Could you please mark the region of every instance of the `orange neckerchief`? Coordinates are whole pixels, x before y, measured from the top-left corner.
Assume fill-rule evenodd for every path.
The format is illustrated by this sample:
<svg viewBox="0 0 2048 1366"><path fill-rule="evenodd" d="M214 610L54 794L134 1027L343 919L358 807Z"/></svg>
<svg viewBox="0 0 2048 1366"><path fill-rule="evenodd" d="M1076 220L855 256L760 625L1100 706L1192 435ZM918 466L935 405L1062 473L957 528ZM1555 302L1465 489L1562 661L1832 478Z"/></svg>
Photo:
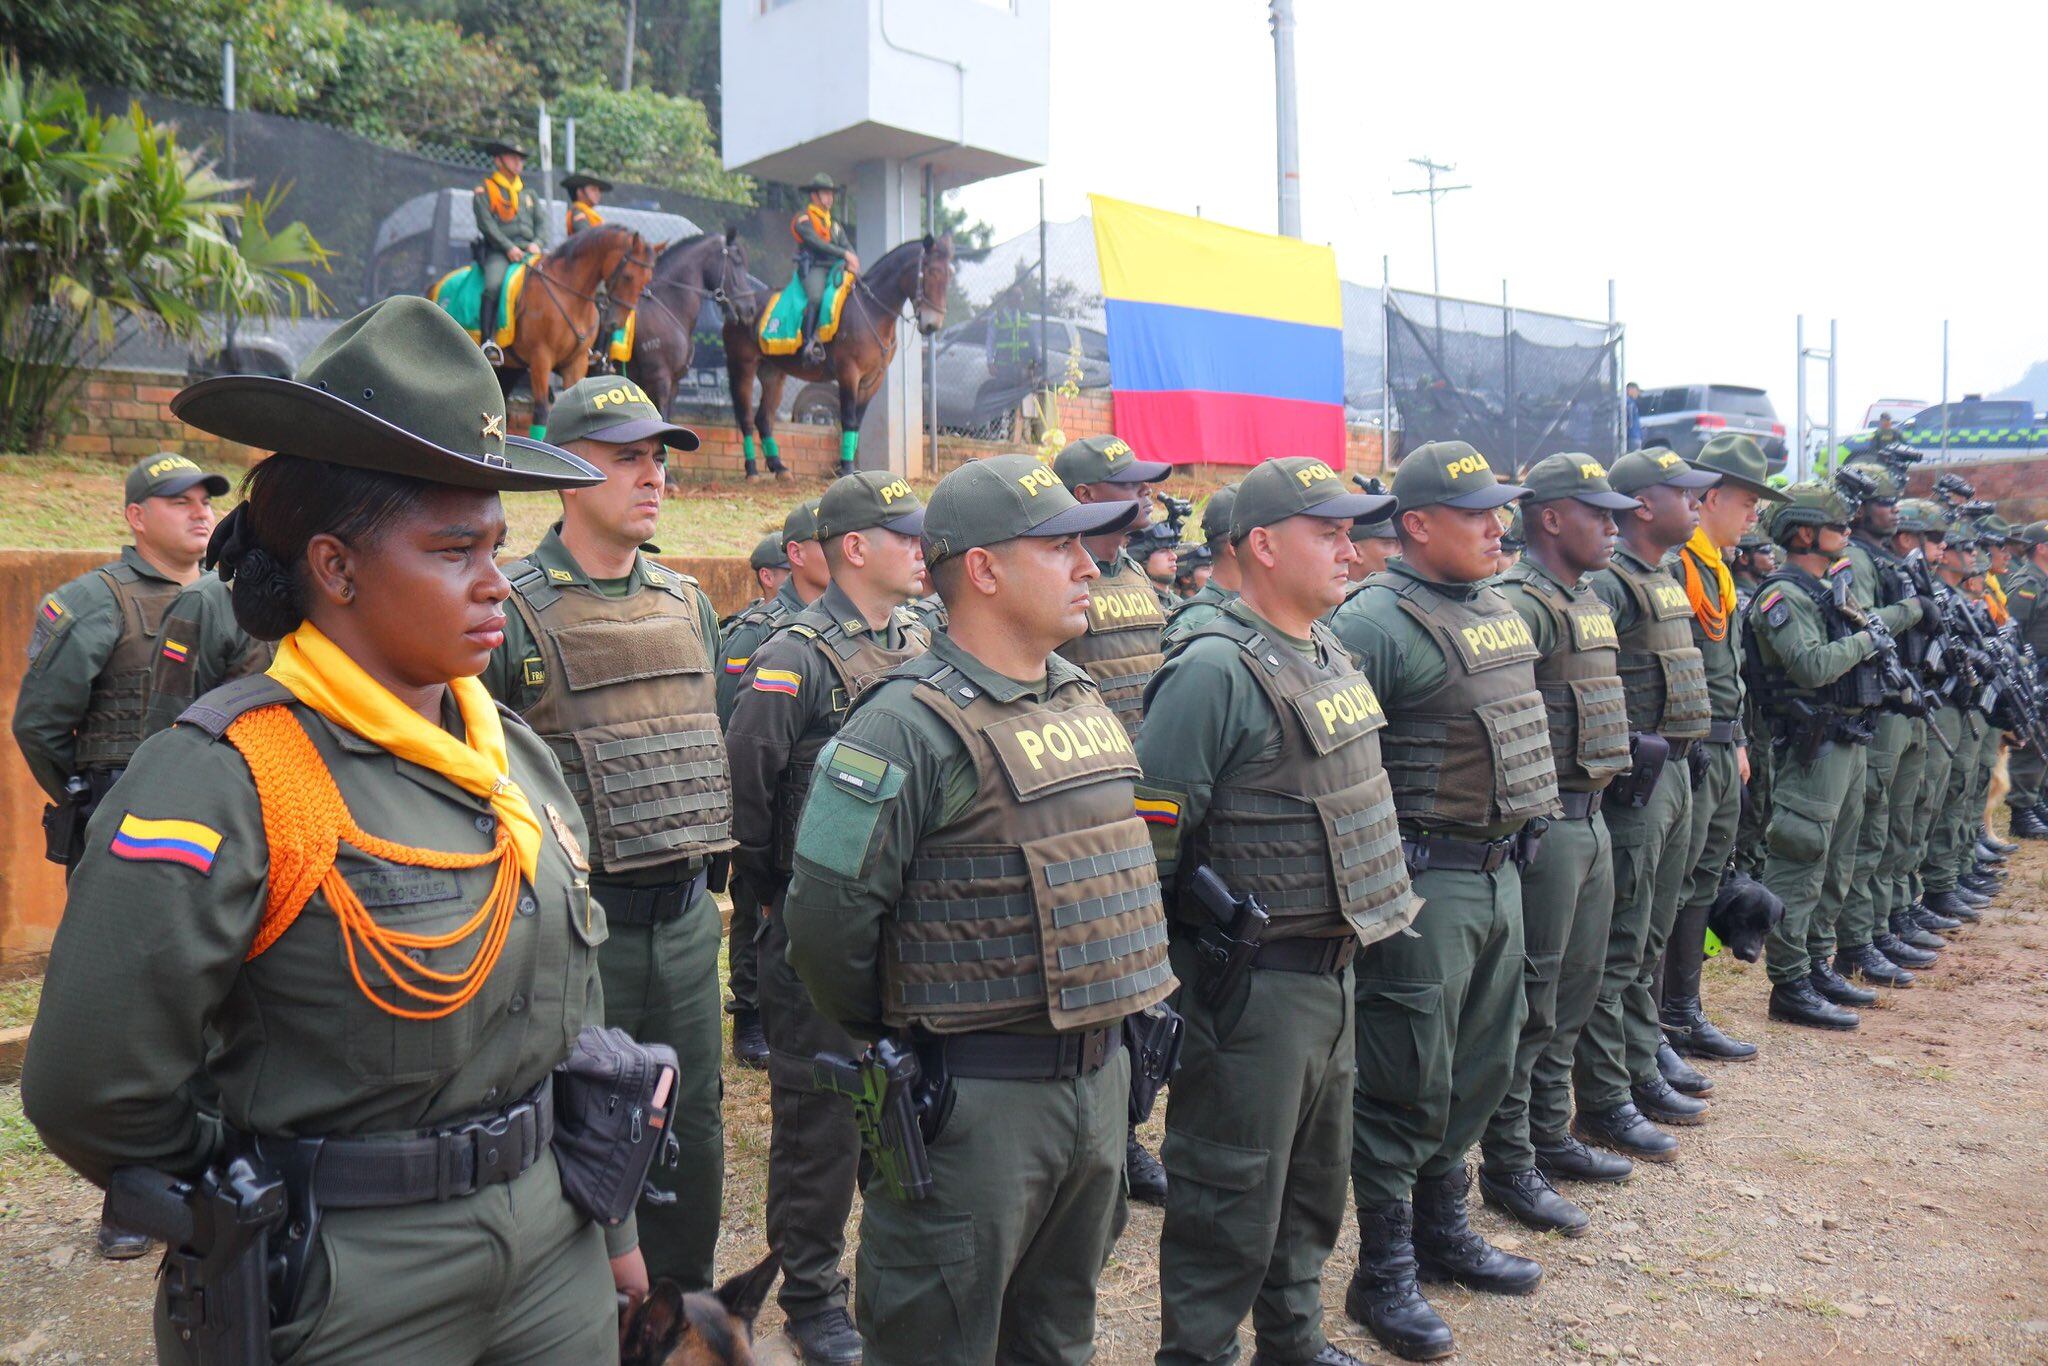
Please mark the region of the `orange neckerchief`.
<svg viewBox="0 0 2048 1366"><path fill-rule="evenodd" d="M1726 638L1736 595L1732 574L1723 560L1718 547L1709 540L1703 530L1696 529L1680 556L1685 572L1685 588L1697 622L1708 640L1718 642ZM1716 593L1710 601L1699 566L1703 562L1714 571Z"/></svg>
<svg viewBox="0 0 2048 1366"><path fill-rule="evenodd" d="M523 189L523 178L507 178L500 172L494 171L482 184L492 213L502 221L510 222L518 212L520 195Z"/></svg>
<svg viewBox="0 0 2048 1366"><path fill-rule="evenodd" d="M814 204L807 206L806 213L792 220L792 235L801 247L804 239L796 231L796 224L800 222L807 216L819 239L825 242L831 242L833 225L830 212L819 205Z"/></svg>
<svg viewBox="0 0 2048 1366"><path fill-rule="evenodd" d="M567 209L566 222L567 230L572 233L578 229L579 225L593 227L602 225L604 219L593 207L581 201L572 201Z"/></svg>

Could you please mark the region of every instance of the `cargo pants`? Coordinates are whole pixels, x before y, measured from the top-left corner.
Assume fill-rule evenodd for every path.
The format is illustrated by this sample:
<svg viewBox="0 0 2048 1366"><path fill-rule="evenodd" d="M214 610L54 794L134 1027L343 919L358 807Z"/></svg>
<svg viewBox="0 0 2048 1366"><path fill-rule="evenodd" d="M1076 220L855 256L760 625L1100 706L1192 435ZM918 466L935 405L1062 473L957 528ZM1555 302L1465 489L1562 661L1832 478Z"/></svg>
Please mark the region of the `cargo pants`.
<svg viewBox="0 0 2048 1366"><path fill-rule="evenodd" d="M1855 948L1869 944L1878 927L1885 925L1893 908L1887 856L1895 841L1895 823L1910 829L1910 813L1917 803L1924 768L1926 736L1914 718L1887 712L1879 717L1872 741L1866 748L1866 776L1857 843L1847 897L1830 947Z"/></svg>
<svg viewBox="0 0 2048 1366"><path fill-rule="evenodd" d="M1853 861L1854 843L1861 816L1866 759L1863 744L1831 742L1808 764L1785 748L1777 751L1773 782L1773 810L1766 834L1768 852L1762 882L1785 903L1785 915L1769 936L1766 948L1768 975L1773 984L1789 984L1807 979L1820 944L1833 944L1835 920Z"/></svg>
<svg viewBox="0 0 2048 1366"><path fill-rule="evenodd" d="M1946 827L1943 816L1951 800L1951 786L1967 732L1963 711L1953 706L1945 706L1934 711L1927 720L1930 727L1921 787L1915 806L1908 856L1908 904L1926 894L1954 889L1955 880L1952 868L1936 868L1934 857L1935 846L1946 843ZM1938 729L1956 752L1953 756L1932 735Z"/></svg>
<svg viewBox="0 0 2048 1366"><path fill-rule="evenodd" d="M1687 871L1671 933L1665 945L1658 997L1660 1006L1695 999L1700 995L1706 927L1736 840L1743 794L1738 747L1732 743L1710 743L1705 746L1707 765L1701 785L1693 791L1687 845Z"/></svg>

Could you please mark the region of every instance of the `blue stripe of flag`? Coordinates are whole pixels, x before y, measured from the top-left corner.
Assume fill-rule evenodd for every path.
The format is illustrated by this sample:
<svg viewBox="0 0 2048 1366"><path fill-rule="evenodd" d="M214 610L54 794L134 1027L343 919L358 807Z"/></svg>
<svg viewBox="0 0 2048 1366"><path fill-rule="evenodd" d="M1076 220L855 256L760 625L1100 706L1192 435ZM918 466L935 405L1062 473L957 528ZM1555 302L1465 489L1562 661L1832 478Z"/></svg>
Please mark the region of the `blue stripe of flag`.
<svg viewBox="0 0 2048 1366"><path fill-rule="evenodd" d="M1105 304L1110 339L1112 388L1129 392L1196 391L1292 399L1310 402L1342 404L1344 395L1344 364L1341 330L1188 307L1110 299Z"/></svg>

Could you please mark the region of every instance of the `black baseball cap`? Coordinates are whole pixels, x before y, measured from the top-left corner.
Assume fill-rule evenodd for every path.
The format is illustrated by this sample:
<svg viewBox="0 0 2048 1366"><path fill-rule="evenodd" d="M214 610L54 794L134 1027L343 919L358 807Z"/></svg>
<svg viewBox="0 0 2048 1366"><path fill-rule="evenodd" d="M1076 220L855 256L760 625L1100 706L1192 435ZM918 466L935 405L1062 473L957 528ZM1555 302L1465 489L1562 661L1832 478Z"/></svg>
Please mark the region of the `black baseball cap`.
<svg viewBox="0 0 2048 1366"><path fill-rule="evenodd" d="M1618 512L1641 507L1639 500L1613 491L1606 470L1592 456L1564 451L1540 460L1523 475L1522 482L1528 490L1526 501L1537 504L1571 497L1594 508Z"/></svg>
<svg viewBox="0 0 2048 1366"><path fill-rule="evenodd" d="M1500 482L1491 466L1475 448L1464 441L1439 441L1424 444L1405 456L1393 479L1392 492L1400 513L1431 506L1445 506L1468 510L1496 509L1524 495L1528 490L1521 485Z"/></svg>
<svg viewBox="0 0 2048 1366"><path fill-rule="evenodd" d="M1080 503L1049 466L1030 454L1007 454L971 461L944 476L925 509L923 543L928 566L977 546L984 547L1022 537L1055 537L1104 533L1126 528L1143 510L1137 501Z"/></svg>
<svg viewBox="0 0 2048 1366"><path fill-rule="evenodd" d="M1343 479L1322 460L1311 457L1270 458L1250 471L1240 483L1232 512L1231 539L1240 543L1254 528L1272 525L1298 515L1358 521L1381 519L1391 516L1396 502L1390 495L1349 491Z"/></svg>
<svg viewBox="0 0 2048 1366"><path fill-rule="evenodd" d="M1055 458L1052 469L1069 490L1091 483L1154 483L1169 477L1174 470L1170 463L1139 460L1128 442L1117 436L1095 436L1069 443Z"/></svg>

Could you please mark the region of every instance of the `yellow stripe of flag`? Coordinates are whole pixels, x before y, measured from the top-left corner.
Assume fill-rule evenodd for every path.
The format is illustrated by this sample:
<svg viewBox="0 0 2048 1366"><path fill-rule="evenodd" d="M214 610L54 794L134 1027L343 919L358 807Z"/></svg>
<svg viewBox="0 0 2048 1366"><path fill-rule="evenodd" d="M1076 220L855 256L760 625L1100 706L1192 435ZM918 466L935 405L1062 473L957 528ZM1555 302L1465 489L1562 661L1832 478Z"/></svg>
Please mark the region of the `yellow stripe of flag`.
<svg viewBox="0 0 2048 1366"><path fill-rule="evenodd" d="M1092 194L1091 205L1105 298L1178 306L1332 328L1343 327L1341 292L1332 249Z"/></svg>

